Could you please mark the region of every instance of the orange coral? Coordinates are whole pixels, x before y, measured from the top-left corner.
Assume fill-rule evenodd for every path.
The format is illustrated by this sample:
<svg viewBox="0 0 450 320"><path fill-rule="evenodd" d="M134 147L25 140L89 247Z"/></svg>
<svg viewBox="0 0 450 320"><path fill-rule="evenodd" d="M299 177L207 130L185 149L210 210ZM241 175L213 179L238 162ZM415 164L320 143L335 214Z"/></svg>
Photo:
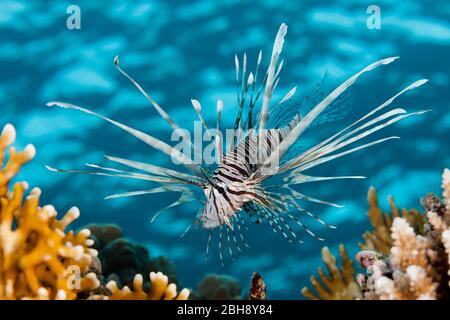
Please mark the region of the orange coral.
<svg viewBox="0 0 450 320"><path fill-rule="evenodd" d="M112 294L109 295L97 295L90 297L91 299L102 300L175 300L187 300L190 293L188 289L182 289L177 296L176 285L172 283L169 284L168 277L160 272L156 273L152 272L150 273L151 287L149 293L145 292L143 288L143 277L139 274L136 275L133 282L133 291L127 285L120 289L118 287L115 281L110 281L106 286Z"/></svg>
<svg viewBox="0 0 450 320"><path fill-rule="evenodd" d="M78 292L93 290L100 284L94 273L88 273L92 257L98 253L89 247L94 243L89 239L90 231L85 229L75 234L73 231L65 232L66 227L79 217L79 210L75 207L71 208L60 220L56 219L57 213L53 205L39 206L40 189L34 188L24 200L24 194L28 186L26 182L18 182L14 184L12 191L8 190L10 180L19 172L22 165L31 160L35 154L35 148L31 145L27 145L23 151L17 152L14 147L9 147L9 158L0 173L0 299L75 299ZM8 123L4 128L0 137L0 168L4 164L6 148L15 141L15 128Z"/></svg>
<svg viewBox="0 0 450 320"><path fill-rule="evenodd" d="M365 243L360 243L359 245L361 249L368 250L374 250L383 254L388 255L392 246L393 240L391 234L392 221L397 217L403 217L414 229L419 234L423 234L424 216L414 209L410 210L405 209L399 210L396 206L393 197L389 196L388 199L391 210L391 213L383 214L378 204L378 200L376 190L372 187L369 189L368 196L369 207L368 216L374 229L372 232L366 231L363 236L365 240Z"/></svg>
<svg viewBox="0 0 450 320"><path fill-rule="evenodd" d="M351 300L363 297L355 278L355 272L352 261L348 258L348 254L343 244L339 245L339 251L342 261L342 269L338 268L336 259L326 246L322 250L322 258L328 270L329 274L327 276L321 267L318 268L318 272L320 280L313 276L311 276L310 280L317 293L318 294L313 293L309 288L305 287L302 290L302 294L306 297L313 300Z"/></svg>

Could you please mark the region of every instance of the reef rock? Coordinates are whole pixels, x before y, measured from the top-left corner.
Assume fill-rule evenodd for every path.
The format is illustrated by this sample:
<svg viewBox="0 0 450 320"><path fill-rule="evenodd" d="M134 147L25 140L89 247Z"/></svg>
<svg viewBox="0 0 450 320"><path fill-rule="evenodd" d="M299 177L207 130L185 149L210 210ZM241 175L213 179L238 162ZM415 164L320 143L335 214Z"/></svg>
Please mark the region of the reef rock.
<svg viewBox="0 0 450 320"><path fill-rule="evenodd" d="M94 240L94 247L99 251L99 258L102 268L102 275L106 282L113 280L120 289L124 286L132 287L136 274L143 275L143 286L145 290L150 290L150 281L149 274L152 272L161 272L166 275L171 283L177 284L175 273L175 268L170 260L164 256L151 258L146 247L123 237L123 232L118 226L110 224L105 225L89 225L85 227L91 231L91 239Z"/></svg>
<svg viewBox="0 0 450 320"><path fill-rule="evenodd" d="M242 299L241 294L241 288L239 282L235 278L225 275L210 274L204 277L202 281L197 285L197 290L192 294L192 299L201 300L238 300Z"/></svg>

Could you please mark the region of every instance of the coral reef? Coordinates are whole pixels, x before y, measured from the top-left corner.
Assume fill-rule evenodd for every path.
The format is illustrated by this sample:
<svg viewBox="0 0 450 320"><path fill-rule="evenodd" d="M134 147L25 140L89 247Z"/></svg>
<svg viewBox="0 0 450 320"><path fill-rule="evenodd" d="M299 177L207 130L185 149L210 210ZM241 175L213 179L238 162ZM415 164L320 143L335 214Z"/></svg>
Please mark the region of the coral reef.
<svg viewBox="0 0 450 320"><path fill-rule="evenodd" d="M4 166L6 148L15 141L15 128L8 123L4 128L0 137L0 164L2 168L0 175L0 299L76 299L78 293L89 291L99 286L99 281L90 268L92 260L98 252L91 248L92 240L88 239L90 232L85 229L77 233L70 231L66 232L66 227L79 217L79 212L76 206L72 208L58 221L56 209L51 205L40 206L39 201L41 190L35 187L24 200L25 192L28 186L26 182L16 182L9 191L9 183L17 174L22 166L33 158L36 152L32 145L27 145L23 151L18 152L14 147L10 147L8 161Z"/></svg>
<svg viewBox="0 0 450 320"><path fill-rule="evenodd" d="M357 277L364 293L364 298L369 299L409 300L416 299L436 299L436 291L437 285L429 275L432 271L429 261L429 244L426 238L415 234L413 228L402 218L395 218L393 222L392 231L392 236L394 241L390 257L385 257L375 252L366 251L358 253L357 258L360 262L362 266L366 268L366 275L362 274Z"/></svg>
<svg viewBox="0 0 450 320"><path fill-rule="evenodd" d="M210 274L204 277L202 281L197 285L197 289L192 293L192 299L199 300L237 300L242 299L241 294L241 290L240 285L238 281L232 277L225 275Z"/></svg>
<svg viewBox="0 0 450 320"><path fill-rule="evenodd" d="M405 209L399 210L396 206L393 197L389 196L388 201L392 212L383 214L382 210L379 208L377 194L375 189L371 187L368 193L368 201L369 205L368 216L372 225L374 230L370 232L368 230L363 236L366 242L358 244L362 250L374 250L387 255L388 255L393 242L391 235L392 220L398 217L402 217L408 221L413 227L418 234L423 234L424 216L414 209L409 210Z"/></svg>
<svg viewBox="0 0 450 320"><path fill-rule="evenodd" d="M348 253L343 245L339 245L339 251L342 261L342 266L340 270L337 264L336 257L332 254L326 246L322 250L322 257L329 274L328 276L320 266L317 270L320 280L313 276L310 277L311 282L317 293L315 295L309 288L305 287L302 290L302 294L306 297L313 300L349 300L361 298L361 292L355 278L355 272L352 260L348 258Z"/></svg>
<svg viewBox="0 0 450 320"><path fill-rule="evenodd" d="M70 224L79 217L80 213L76 207L72 207L67 213L58 219L56 209L51 205L40 206L40 188L33 188L25 198L28 183L24 182L17 182L9 189L10 181L14 179L23 165L32 160L35 154L35 148L28 144L22 152L10 146L8 156L5 151L15 140L16 133L14 127L9 124L4 127L0 137L0 300L9 299L78 299L127 300L150 300L171 299L186 300L190 293L188 289L183 289L177 295L174 265L165 257L150 258L147 249L124 238L121 229L113 225L91 225L76 232L67 230ZM231 285L227 290L235 295ZM108 282L105 286L104 279Z"/></svg>
<svg viewBox="0 0 450 320"><path fill-rule="evenodd" d="M151 258L146 247L124 238L122 230L114 225L90 225L77 232L67 230L70 224L79 217L79 210L74 206L60 218L52 205L40 205L40 188L34 188L25 196L29 184L17 181L10 189L10 184L23 166L35 156L35 148L29 144L21 152L10 146L15 140L15 128L8 124L4 128L0 137L0 299L81 299L118 300L167 300L204 299L209 300L224 299L229 300L242 299L240 283L230 276L212 274L205 277L191 296L189 289L183 289L177 294L177 284L174 265L165 257ZM431 193L421 200L424 214L416 210L398 209L392 197L388 197L391 212L383 214L379 207L375 188L370 188L368 195L369 209L367 213L374 229L364 234L365 243L359 243L361 250L355 257L365 272L357 274L344 246L339 245L339 252L342 263L339 267L336 258L326 246L322 251L322 258L328 272L318 267L318 277L312 276L311 281L315 292L306 287L302 289L303 296L312 299L341 300L348 299L392 300L435 299L447 300L450 296L450 171L445 169L442 181L443 195L442 199ZM266 284L256 271L252 277L247 298L254 300L266 300ZM9 147L8 155L4 152Z"/></svg>
<svg viewBox="0 0 450 320"><path fill-rule="evenodd" d="M93 247L99 251L98 257L101 269L101 290L97 290L89 299L113 300L118 299L132 300L151 299L172 299L176 296L175 291L177 284L174 265L169 259L163 256L157 257L150 257L147 248L142 245L134 243L124 237L122 230L117 226L112 224L100 225L93 224L84 227L91 231L90 237L94 242ZM181 291L176 299L187 299L188 295L190 299L216 300L221 299L241 299L241 293L240 284L231 276L211 274L205 277L198 285L196 290L190 294L187 288Z"/></svg>
<svg viewBox="0 0 450 320"><path fill-rule="evenodd" d="M93 247L97 249L100 255L98 255L101 265L104 282L114 281L119 288L125 286L132 287L134 283L136 274L143 275L143 286L146 290L150 289L150 281L149 274L152 272L161 272L168 276L170 283L178 284L175 275L175 267L169 259L163 256L159 257L151 258L146 247L135 243L123 237L123 232L118 226L110 224L105 225L89 225L85 227L92 232L90 238L95 241Z"/></svg>
<svg viewBox="0 0 450 320"><path fill-rule="evenodd" d="M422 201L426 214L426 220L423 226L423 234L418 234L406 219L398 217L394 219L391 230L393 242L389 257L384 257L379 261L369 261L366 265L366 275L361 276L365 299L397 299L401 300L424 299L441 299L446 300L450 297L449 269L450 245L449 247L450 224L450 172L447 168L443 174L443 202L435 194L428 194ZM361 253L356 257L361 259Z"/></svg>
<svg viewBox="0 0 450 320"><path fill-rule="evenodd" d="M356 255L356 259L365 271L356 276L363 299L378 300L428 300L433 299L448 300L450 294L450 171L445 169L443 175L443 200L430 192L421 202L425 210L425 214L421 214L416 210L398 210L392 198L389 198L392 214L382 214L373 187L369 191L369 216L375 231L364 233L365 243L359 245L363 250ZM332 284L328 286L329 278L323 276L323 272L319 268L319 274L323 282L328 285L325 290L313 276L311 281L318 292L318 296L311 293L309 289L305 288L302 293L307 297L313 299L328 299L342 295L343 288ZM335 258L330 260L325 253L324 260L327 265L341 273L345 272L345 264L348 260L347 256L342 256L344 264L341 272L337 267ZM350 273L355 273L351 268Z"/></svg>
<svg viewBox="0 0 450 320"><path fill-rule="evenodd" d="M109 281L106 286L110 292L108 295L93 295L88 299L97 300L187 300L190 293L188 289L182 289L177 296L176 285L173 283L169 283L168 277L159 272L157 273L151 272L149 276L151 287L149 290L144 290L143 286L144 282L141 274L136 274L134 278L132 287L125 286L120 290L115 281Z"/></svg>

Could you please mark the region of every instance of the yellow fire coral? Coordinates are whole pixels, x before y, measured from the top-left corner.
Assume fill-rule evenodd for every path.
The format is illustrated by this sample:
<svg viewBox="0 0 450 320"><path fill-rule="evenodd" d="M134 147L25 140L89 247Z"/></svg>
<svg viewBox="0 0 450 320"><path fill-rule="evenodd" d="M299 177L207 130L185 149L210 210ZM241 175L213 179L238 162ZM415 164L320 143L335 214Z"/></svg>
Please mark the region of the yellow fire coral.
<svg viewBox="0 0 450 320"><path fill-rule="evenodd" d="M100 284L94 273L89 272L91 258L97 254L96 250L89 248L94 242L88 238L90 234L89 230L82 230L76 234L72 231L65 232L66 227L79 217L79 210L75 207L71 208L60 220L56 220L57 212L52 205L39 206L40 189L34 187L24 201L24 194L28 186L26 182L16 182L11 191L8 189L10 181L16 176L22 165L31 160L35 154L35 148L31 145L27 145L24 150L19 152L13 147L9 147L9 159L4 167L5 149L15 141L15 128L8 123L4 128L0 137L0 167L3 167L0 174L0 299L75 299L79 292L94 290Z"/></svg>
<svg viewBox="0 0 450 320"><path fill-rule="evenodd" d="M173 283L169 283L168 277L160 272L150 272L151 288L148 294L143 288L143 277L139 274L136 275L133 282L133 291L127 285L120 289L118 287L115 281L110 281L106 286L111 293L110 295L97 295L90 297L90 299L101 300L187 300L190 293L188 289L182 289L177 296L176 285Z"/></svg>
<svg viewBox="0 0 450 320"><path fill-rule="evenodd" d="M334 257L326 246L322 250L322 258L328 270L329 274L327 276L321 267L317 268L320 280L311 275L310 281L317 292L315 295L309 288L305 287L302 290L302 294L306 297L313 300L351 300L361 298L361 292L355 278L355 271L353 267L353 262L349 259L345 247L341 243L339 250L342 261L342 269L338 268L335 256Z"/></svg>

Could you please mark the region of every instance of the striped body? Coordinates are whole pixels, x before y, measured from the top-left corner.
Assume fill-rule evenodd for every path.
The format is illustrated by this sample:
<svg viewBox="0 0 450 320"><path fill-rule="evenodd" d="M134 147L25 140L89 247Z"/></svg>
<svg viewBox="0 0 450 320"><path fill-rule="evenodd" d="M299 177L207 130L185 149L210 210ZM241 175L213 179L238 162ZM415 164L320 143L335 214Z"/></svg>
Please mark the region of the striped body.
<svg viewBox="0 0 450 320"><path fill-rule="evenodd" d="M298 122L300 118L296 116L287 127L279 129L274 129L266 130L259 136L254 130L250 130L238 145L231 150L223 157L223 161L214 172L212 179L213 184L207 186L204 190L206 198L206 203L200 219L203 223L203 227L210 229L218 227L224 224L231 225L230 221L237 212L239 210L243 208L245 204L253 201L264 206L270 205L264 192L263 188L260 187L260 179L256 179L252 177L261 164L274 152L289 132ZM263 151L258 153L258 149Z"/></svg>

